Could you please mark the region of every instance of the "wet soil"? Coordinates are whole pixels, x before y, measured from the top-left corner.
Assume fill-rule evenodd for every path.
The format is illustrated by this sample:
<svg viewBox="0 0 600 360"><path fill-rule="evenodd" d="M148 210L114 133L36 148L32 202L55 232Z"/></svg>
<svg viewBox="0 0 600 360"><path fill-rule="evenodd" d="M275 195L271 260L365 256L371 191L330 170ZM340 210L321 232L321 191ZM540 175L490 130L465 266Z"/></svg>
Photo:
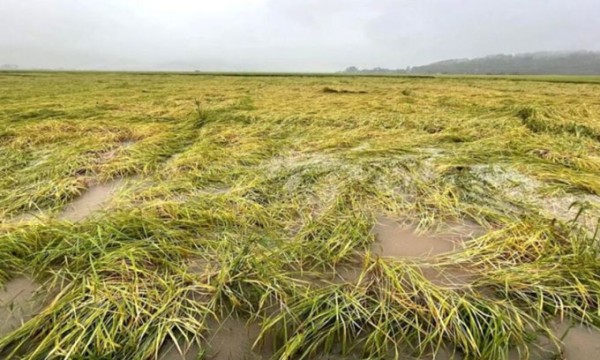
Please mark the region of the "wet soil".
<svg viewBox="0 0 600 360"><path fill-rule="evenodd" d="M206 359L217 360L238 360L236 359L250 360L269 359L274 354L268 346L259 344L255 349L253 346L260 333L260 327L255 323L247 323L240 319L230 317L220 323L213 322L209 323L209 333L206 338L207 342ZM182 354L178 352L176 348L172 347L163 354L159 359L166 360L191 360L196 359L201 349L196 345L189 348Z"/></svg>
<svg viewBox="0 0 600 360"><path fill-rule="evenodd" d="M576 325L568 330L566 337L562 340L563 351L562 355L564 359L575 360L600 359L600 331L595 329L590 328L583 325ZM569 327L567 323L562 323L555 328L555 334L558 336L562 336Z"/></svg>
<svg viewBox="0 0 600 360"><path fill-rule="evenodd" d="M19 327L41 310L42 306L35 295L39 285L25 277L17 277L7 282L0 291L0 338Z"/></svg>
<svg viewBox="0 0 600 360"><path fill-rule="evenodd" d="M444 225L439 231L433 232L423 232L418 230L415 226L409 225L404 225L392 219L383 216L379 216L373 230L376 240L372 248L373 253L383 257L420 258L429 257L453 251L459 248L463 242L479 234L483 233L483 229L475 224L467 223L463 224L457 223L449 223Z"/></svg>
<svg viewBox="0 0 600 360"><path fill-rule="evenodd" d="M117 179L105 184L96 184L85 191L82 195L66 206L65 210L63 212L59 217L61 219L75 222L82 221L92 213L102 209L123 183L123 179Z"/></svg>
<svg viewBox="0 0 600 360"><path fill-rule="evenodd" d="M567 321L556 321L551 325L553 334L560 342L560 349L557 349L555 344L546 336L542 336L535 342L529 346L530 360L583 360L600 359L600 331L581 324L572 324ZM509 353L509 360L518 360L525 357L514 350Z"/></svg>
<svg viewBox="0 0 600 360"><path fill-rule="evenodd" d="M420 231L413 225L406 225L384 216L379 216L373 230L376 240L372 246L372 253L384 257L406 259L426 259L459 249L465 241L485 233L485 229L478 225L470 222L458 223L446 223L437 231ZM424 277L438 286L450 287L467 285L476 279L475 275L467 269L458 267L447 267L443 268L424 265L420 268Z"/></svg>

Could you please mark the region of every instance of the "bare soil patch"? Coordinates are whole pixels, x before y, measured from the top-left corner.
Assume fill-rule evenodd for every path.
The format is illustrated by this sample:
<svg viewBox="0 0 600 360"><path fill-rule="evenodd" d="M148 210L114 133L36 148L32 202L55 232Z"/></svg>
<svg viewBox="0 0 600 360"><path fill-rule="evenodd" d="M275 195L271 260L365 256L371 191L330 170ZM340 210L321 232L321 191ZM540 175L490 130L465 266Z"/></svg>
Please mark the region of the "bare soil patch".
<svg viewBox="0 0 600 360"><path fill-rule="evenodd" d="M600 359L600 331L581 324L572 324L566 321L557 321L552 324L551 330L554 336L560 340L560 350L558 350L553 342L547 336L542 336L534 343L529 346L531 360L544 360L548 359L567 360L583 360ZM509 360L517 360L521 358L520 354L514 349L509 355Z"/></svg>
<svg viewBox="0 0 600 360"><path fill-rule="evenodd" d="M419 230L413 225L405 225L394 220L383 216L379 216L373 230L376 240L372 248L373 253L383 257L420 258L433 256L453 251L461 246L464 241L475 236L480 233L483 233L483 229L475 224L470 224L450 223L444 224L440 230L435 232L424 232Z"/></svg>
<svg viewBox="0 0 600 360"><path fill-rule="evenodd" d="M22 276L13 279L6 283L4 288L0 289L0 338L19 327L41 310L42 304L35 299L36 292L40 286L26 277Z"/></svg>
<svg viewBox="0 0 600 360"><path fill-rule="evenodd" d="M111 196L123 185L123 179L117 179L105 184L98 184L93 186L86 190L83 194L68 205L59 217L61 219L76 222L83 220L90 215L90 214L103 208L105 204L109 201Z"/></svg>
<svg viewBox="0 0 600 360"><path fill-rule="evenodd" d="M206 359L217 360L232 360L243 359L248 360L269 359L274 354L268 346L257 346L257 348L252 348L260 333L260 327L255 323L247 323L240 319L230 317L219 323L212 321L209 324L209 333L207 336L207 348ZM182 354L173 346L159 358L165 360L195 360L200 352L200 348L196 345L188 348Z"/></svg>

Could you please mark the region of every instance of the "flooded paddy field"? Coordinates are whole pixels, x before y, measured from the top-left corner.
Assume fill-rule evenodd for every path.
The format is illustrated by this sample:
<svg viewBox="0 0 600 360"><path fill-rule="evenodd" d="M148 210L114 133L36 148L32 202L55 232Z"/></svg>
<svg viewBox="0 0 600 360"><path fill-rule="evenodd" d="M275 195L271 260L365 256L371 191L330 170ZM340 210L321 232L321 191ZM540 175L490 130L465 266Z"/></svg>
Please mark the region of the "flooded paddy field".
<svg viewBox="0 0 600 360"><path fill-rule="evenodd" d="M592 359L600 357L600 260L598 256L600 205L600 89L599 84L503 78L317 77L280 77L166 74L10 73L0 73L0 304L0 359L495 359Z"/></svg>

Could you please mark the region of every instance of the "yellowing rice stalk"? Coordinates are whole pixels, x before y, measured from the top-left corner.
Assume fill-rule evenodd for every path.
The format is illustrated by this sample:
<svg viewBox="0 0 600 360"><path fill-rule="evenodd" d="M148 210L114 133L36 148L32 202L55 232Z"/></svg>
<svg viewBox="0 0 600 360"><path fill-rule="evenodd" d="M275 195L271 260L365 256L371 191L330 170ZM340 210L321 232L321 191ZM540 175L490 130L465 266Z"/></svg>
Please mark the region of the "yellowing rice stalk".
<svg viewBox="0 0 600 360"><path fill-rule="evenodd" d="M75 73L9 73L0 74L0 319L12 319L0 331L0 359L468 359L582 359L600 356L596 340L600 338L600 260L598 256L598 221L600 213L600 86L592 82L557 82L518 78L441 78L317 76L236 76L173 74Z"/></svg>

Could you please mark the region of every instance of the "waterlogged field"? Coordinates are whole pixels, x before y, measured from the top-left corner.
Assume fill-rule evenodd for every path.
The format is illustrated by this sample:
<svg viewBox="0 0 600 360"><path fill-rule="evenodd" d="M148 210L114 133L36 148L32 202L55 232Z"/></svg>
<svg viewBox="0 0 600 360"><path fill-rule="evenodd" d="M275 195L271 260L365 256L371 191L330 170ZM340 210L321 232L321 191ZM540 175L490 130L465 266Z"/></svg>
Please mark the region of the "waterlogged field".
<svg viewBox="0 0 600 360"><path fill-rule="evenodd" d="M575 81L548 82L535 79L233 76L153 74L0 73L0 359L297 359L591 359L600 357L600 260L598 256L597 227L600 214L600 85Z"/></svg>

